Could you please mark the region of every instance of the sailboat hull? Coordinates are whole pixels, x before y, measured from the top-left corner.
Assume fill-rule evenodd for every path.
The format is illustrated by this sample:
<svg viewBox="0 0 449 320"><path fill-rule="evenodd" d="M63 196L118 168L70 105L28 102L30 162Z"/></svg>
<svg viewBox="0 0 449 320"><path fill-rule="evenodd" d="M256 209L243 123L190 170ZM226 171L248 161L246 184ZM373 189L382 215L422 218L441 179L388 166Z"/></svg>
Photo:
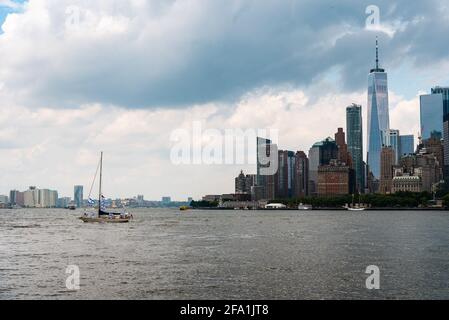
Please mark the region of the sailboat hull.
<svg viewBox="0 0 449 320"><path fill-rule="evenodd" d="M89 217L80 217L79 219L86 223L128 223L130 219L128 218L121 218L97 217L93 218Z"/></svg>

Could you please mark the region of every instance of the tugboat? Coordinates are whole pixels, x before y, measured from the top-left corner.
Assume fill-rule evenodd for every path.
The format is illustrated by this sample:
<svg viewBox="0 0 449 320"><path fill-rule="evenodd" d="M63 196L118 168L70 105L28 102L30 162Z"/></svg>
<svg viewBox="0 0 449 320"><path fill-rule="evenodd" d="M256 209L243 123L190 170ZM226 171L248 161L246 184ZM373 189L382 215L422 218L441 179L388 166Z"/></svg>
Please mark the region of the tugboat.
<svg viewBox="0 0 449 320"><path fill-rule="evenodd" d="M104 204L104 197L102 193L102 172L103 152L101 152L99 167L100 168L99 187L98 207L98 211L92 212L85 211L83 217L82 215L79 219L86 223L128 223L133 216L126 212L110 212L106 211ZM96 172L92 185L92 187L94 183L96 178ZM89 200L92 204L94 200L91 200L89 195ZM98 166L97 169L98 172Z"/></svg>

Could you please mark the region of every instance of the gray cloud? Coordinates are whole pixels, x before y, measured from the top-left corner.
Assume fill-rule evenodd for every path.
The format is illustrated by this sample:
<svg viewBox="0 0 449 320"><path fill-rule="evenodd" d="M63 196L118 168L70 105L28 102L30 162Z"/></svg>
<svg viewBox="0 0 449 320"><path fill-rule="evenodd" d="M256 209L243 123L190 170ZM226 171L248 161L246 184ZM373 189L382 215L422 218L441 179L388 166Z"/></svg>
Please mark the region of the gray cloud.
<svg viewBox="0 0 449 320"><path fill-rule="evenodd" d="M449 48L445 43L445 36L449 30L446 7L438 1L415 2L405 1L376 1L381 11L381 22L396 31L391 38L384 33L365 30L365 9L373 1L277 1L273 0L253 1L152 1L137 6L130 1L122 1L119 7L101 1L96 7L85 7L94 14L98 8L102 13L94 17L92 26L84 29L76 37L64 32L64 16L66 7L76 1L46 1L46 8L37 5L29 6L29 11L10 22L21 26L0 37L0 58L4 62L0 67L0 79L4 84L4 90L17 92L14 98L27 105L58 107L69 107L87 103L101 103L133 108L156 107L179 107L214 101L233 101L246 92L261 86L277 86L286 85L305 87L336 71L342 91L358 90L366 86L366 74L374 62L374 37L379 34L382 46L382 62L392 68L398 67L405 61L411 61L415 67L435 64L447 59ZM109 18L114 22L106 28L107 32L99 32L97 28ZM47 9L48 19L26 18L26 14L43 15ZM124 30L113 32L114 28L122 23ZM80 9L84 10L85 1L79 1Z"/></svg>

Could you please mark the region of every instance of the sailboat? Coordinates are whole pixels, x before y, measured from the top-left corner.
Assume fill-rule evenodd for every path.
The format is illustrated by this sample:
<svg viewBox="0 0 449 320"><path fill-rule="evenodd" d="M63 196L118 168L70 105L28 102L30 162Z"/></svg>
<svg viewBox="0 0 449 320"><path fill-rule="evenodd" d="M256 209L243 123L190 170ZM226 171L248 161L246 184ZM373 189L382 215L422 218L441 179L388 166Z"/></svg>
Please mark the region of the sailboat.
<svg viewBox="0 0 449 320"><path fill-rule="evenodd" d="M352 207L347 207L347 210L352 211L365 211L365 208L361 206L360 199L360 193L359 196L359 203L355 205L354 202L354 195L353 193L352 198L353 198Z"/></svg>
<svg viewBox="0 0 449 320"><path fill-rule="evenodd" d="M103 152L101 152L100 160L99 165L100 172L99 179L99 189L98 206L98 210L94 212L85 211L83 217L82 215L79 219L86 223L96 223L94 222L103 223L128 223L133 216L126 212L108 212L104 206L104 197L102 193L102 170L103 156ZM94 179L92 183L91 192L95 181L98 170L98 166L95 175ZM91 199L89 193L89 202L94 203Z"/></svg>

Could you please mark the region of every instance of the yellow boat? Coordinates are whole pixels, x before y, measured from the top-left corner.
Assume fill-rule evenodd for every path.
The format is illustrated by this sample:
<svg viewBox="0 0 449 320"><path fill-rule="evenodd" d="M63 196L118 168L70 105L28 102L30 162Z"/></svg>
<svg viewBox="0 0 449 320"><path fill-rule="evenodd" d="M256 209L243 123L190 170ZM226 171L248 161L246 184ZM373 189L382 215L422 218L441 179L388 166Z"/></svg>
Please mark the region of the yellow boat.
<svg viewBox="0 0 449 320"><path fill-rule="evenodd" d="M181 211L185 211L190 209L190 207L186 206L182 206L179 208Z"/></svg>

